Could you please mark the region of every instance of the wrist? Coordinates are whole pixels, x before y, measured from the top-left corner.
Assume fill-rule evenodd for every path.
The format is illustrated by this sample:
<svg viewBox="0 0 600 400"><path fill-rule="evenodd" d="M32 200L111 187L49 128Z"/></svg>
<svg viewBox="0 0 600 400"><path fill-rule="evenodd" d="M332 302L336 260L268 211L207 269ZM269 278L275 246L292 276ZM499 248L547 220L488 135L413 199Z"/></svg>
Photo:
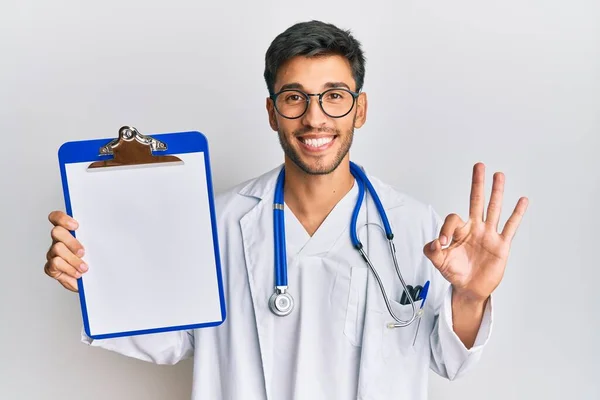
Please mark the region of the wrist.
<svg viewBox="0 0 600 400"><path fill-rule="evenodd" d="M476 295L468 291L459 289L453 287L453 291L452 300L453 305L461 309L466 310L478 311L483 312L489 298L489 295L484 297L482 296Z"/></svg>
<svg viewBox="0 0 600 400"><path fill-rule="evenodd" d="M470 292L461 291L453 287L452 292L451 306L452 312L452 328L467 349L471 349L476 340L483 318L489 297L477 296Z"/></svg>

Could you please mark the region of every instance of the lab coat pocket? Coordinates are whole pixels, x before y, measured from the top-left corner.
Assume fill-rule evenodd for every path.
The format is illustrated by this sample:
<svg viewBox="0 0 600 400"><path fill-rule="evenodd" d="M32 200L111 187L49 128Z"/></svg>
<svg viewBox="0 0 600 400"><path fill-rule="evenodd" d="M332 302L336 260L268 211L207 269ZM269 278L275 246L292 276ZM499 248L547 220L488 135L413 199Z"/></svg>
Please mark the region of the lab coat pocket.
<svg viewBox="0 0 600 400"><path fill-rule="evenodd" d="M357 346L361 346L365 312L367 280L368 271L366 267L351 267L351 277L345 321L344 333L352 345Z"/></svg>
<svg viewBox="0 0 600 400"><path fill-rule="evenodd" d="M408 326L392 328L388 327L388 323L396 323L387 310L384 314L384 320L382 324L383 336L382 334L383 350L383 357L386 359L391 359L395 357L402 356L406 357L416 353L416 348L422 344L415 335L417 332L418 318ZM395 315L401 320L406 321L411 319L413 314L413 307L409 304L405 305L390 299L390 305ZM415 303L417 313L419 310L419 303Z"/></svg>

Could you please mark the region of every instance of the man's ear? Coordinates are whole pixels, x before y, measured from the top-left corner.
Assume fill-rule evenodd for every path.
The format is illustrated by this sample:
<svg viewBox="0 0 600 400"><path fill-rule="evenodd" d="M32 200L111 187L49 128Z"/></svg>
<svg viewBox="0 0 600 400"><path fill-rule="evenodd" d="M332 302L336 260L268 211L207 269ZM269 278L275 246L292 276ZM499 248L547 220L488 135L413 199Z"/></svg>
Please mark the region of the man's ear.
<svg viewBox="0 0 600 400"><path fill-rule="evenodd" d="M357 110L355 119L354 123L354 127L357 129L361 128L365 124L367 115L368 104L367 99L367 93L363 92L359 94L356 100L356 104Z"/></svg>
<svg viewBox="0 0 600 400"><path fill-rule="evenodd" d="M266 107L268 114L269 119L269 123L271 127L274 131L278 131L278 125L276 115L276 110L275 110L273 102L271 98L267 97L266 102Z"/></svg>

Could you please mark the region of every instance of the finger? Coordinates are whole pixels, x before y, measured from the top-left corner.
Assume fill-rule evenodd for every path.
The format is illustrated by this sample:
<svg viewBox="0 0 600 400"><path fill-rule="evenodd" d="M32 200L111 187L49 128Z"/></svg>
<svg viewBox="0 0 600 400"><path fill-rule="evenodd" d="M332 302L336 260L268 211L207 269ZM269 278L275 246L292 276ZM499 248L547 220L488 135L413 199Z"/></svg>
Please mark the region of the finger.
<svg viewBox="0 0 600 400"><path fill-rule="evenodd" d="M456 214L449 214L446 218L444 223L440 231L439 241L442 246L446 246L451 243L452 239L454 238L456 229L460 228L460 227L464 226L464 221Z"/></svg>
<svg viewBox="0 0 600 400"><path fill-rule="evenodd" d="M51 223L56 226L60 226L66 229L71 230L76 230L79 226L77 221L65 213L61 211L54 211L49 214L48 218Z"/></svg>
<svg viewBox="0 0 600 400"><path fill-rule="evenodd" d="M45 264L44 270L47 275L54 279L58 279L61 275L65 274L73 278L77 279L81 277L81 273L63 259L59 257L54 257Z"/></svg>
<svg viewBox="0 0 600 400"><path fill-rule="evenodd" d="M469 215L470 219L478 221L483 221L484 200L484 185L485 167L483 163L475 163L473 170L472 183L471 187Z"/></svg>
<svg viewBox="0 0 600 400"><path fill-rule="evenodd" d="M440 268L443 264L445 258L445 254L439 239L436 238L432 241L428 243L424 246L423 251L425 255L432 263L436 268Z"/></svg>
<svg viewBox="0 0 600 400"><path fill-rule="evenodd" d="M63 274L56 278L56 279L62 286L69 290L74 292L78 292L78 286L77 281L76 279L65 274Z"/></svg>
<svg viewBox="0 0 600 400"><path fill-rule="evenodd" d="M81 244L68 230L61 226L55 226L51 231L51 236L54 243L62 242L68 249L71 253L79 257L83 257L85 252L83 247Z"/></svg>
<svg viewBox="0 0 600 400"><path fill-rule="evenodd" d="M501 235L507 240L511 242L523 217L528 205L528 198L522 197L518 201L512 214L507 221L504 227Z"/></svg>
<svg viewBox="0 0 600 400"><path fill-rule="evenodd" d="M84 273L88 271L88 267L86 263L80 258L73 254L66 246L63 242L56 242L51 248L46 259L50 260L56 257L58 257L66 261L70 265L79 271L79 272Z"/></svg>
<svg viewBox="0 0 600 400"><path fill-rule="evenodd" d="M494 174L492 190L486 216L486 223L497 231L501 212L502 202L504 190L505 177L503 173L499 172Z"/></svg>

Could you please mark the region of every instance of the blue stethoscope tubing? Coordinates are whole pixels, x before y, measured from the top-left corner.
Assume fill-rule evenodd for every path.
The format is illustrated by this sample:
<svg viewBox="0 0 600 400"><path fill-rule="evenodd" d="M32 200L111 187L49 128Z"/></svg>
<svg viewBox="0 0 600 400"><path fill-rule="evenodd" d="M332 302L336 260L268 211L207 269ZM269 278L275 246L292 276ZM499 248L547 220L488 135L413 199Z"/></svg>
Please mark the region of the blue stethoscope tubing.
<svg viewBox="0 0 600 400"><path fill-rule="evenodd" d="M358 198L352 214L350 233L352 243L376 278L383 296L387 309L395 322L388 324L389 328L405 327L409 325L422 315L422 310L429 286L428 280L421 291L422 302L419 311L403 278L398 265L395 246L393 242L394 236L388 219L383 206L374 188L366 175L359 166L350 161L350 171L356 180L359 191ZM398 277L408 298L412 308L412 316L407 320L403 320L396 316L391 306L382 281L359 240L356 227L359 213L365 194L365 186L373 199L383 224L390 251ZM278 177L275 190L273 210L275 275L275 291L269 300L269 306L274 313L279 316L285 316L292 312L294 302L292 297L287 290L287 270L284 215L284 202L283 189L285 177L285 171L282 167Z"/></svg>
<svg viewBox="0 0 600 400"><path fill-rule="evenodd" d="M285 238L284 207L283 189L285 174L284 168L282 168L277 181L275 191L273 207L274 241L274 249L275 271L276 282L275 291L269 300L269 306L273 313L279 316L284 316L290 314L294 305L293 297L287 291L287 260Z"/></svg>

